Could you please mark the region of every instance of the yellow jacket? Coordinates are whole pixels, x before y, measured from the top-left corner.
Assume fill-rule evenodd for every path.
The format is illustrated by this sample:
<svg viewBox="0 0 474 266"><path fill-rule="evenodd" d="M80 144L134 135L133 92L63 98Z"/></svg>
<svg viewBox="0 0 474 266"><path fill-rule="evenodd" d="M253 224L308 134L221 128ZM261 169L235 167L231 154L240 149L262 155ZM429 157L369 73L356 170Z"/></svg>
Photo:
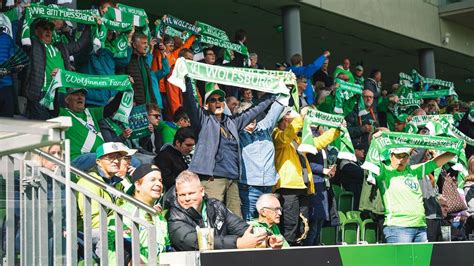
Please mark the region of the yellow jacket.
<svg viewBox="0 0 474 266"><path fill-rule="evenodd" d="M306 167L308 170L309 186L308 188L304 182L302 171L302 166L295 147L293 141L300 145L301 140L296 134L303 128L303 118L299 117L294 119L290 125L284 130L282 130L277 127L273 131L272 135L275 148L275 165L279 175L279 179L274 187L275 190L280 188L299 189L308 189L308 194L315 194L314 187L313 178L307 158L304 156ZM314 138L314 144L317 150L322 149L339 137L340 133L338 129L330 129L318 137Z"/></svg>

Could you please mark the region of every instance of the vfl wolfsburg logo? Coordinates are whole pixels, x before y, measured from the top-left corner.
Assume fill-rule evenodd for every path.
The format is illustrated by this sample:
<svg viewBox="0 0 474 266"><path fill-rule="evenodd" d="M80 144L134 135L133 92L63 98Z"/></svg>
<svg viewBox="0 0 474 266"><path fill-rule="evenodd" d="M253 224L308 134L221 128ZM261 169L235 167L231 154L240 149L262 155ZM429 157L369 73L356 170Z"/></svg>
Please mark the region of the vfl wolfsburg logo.
<svg viewBox="0 0 474 266"><path fill-rule="evenodd" d="M125 107L130 107L132 106L133 98L133 97L132 93L129 92L127 93L128 92L124 93L122 99L122 103L124 106Z"/></svg>
<svg viewBox="0 0 474 266"><path fill-rule="evenodd" d="M117 44L118 49L121 50L121 51L126 49L128 45L127 42L128 41L123 40L119 40Z"/></svg>
<svg viewBox="0 0 474 266"><path fill-rule="evenodd" d="M414 191L418 191L419 186L418 181L417 183L414 179L406 178L404 182L410 189Z"/></svg>

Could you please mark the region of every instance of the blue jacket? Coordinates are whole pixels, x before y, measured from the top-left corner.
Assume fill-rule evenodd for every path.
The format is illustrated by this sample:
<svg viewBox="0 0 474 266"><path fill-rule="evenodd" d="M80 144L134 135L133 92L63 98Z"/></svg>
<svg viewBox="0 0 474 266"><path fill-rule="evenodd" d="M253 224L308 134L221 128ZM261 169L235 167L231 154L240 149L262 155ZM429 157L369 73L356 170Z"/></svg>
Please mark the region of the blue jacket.
<svg viewBox="0 0 474 266"><path fill-rule="evenodd" d="M315 73L317 71L320 69L326 59L327 58L323 55L322 55L316 59L313 63L305 66L291 66L287 68L287 70L291 70L295 75L300 76L304 76L307 80L307 86L304 92L308 105L310 105L314 104L315 100L313 99L315 98L314 91L312 85L312 77Z"/></svg>
<svg viewBox="0 0 474 266"><path fill-rule="evenodd" d="M79 72L92 75L103 75L107 76L116 74L116 68L122 67L126 67L130 61L132 52L132 48L128 46L127 53L127 58L114 58L113 54L110 50L102 48L97 51L97 53L90 55L90 59L88 64L83 67ZM101 106L105 106L109 101L113 97L117 94L117 91L112 90L96 89L89 89L86 98L86 102L88 105Z"/></svg>
<svg viewBox="0 0 474 266"><path fill-rule="evenodd" d="M253 186L271 186L275 185L279 177L275 167L274 159L275 153L275 149L273 143L272 134L273 130L276 125L278 118L283 111L284 106L277 102L274 102L264 119L257 123L255 130L251 133L242 129L239 133L242 160L242 166L241 183Z"/></svg>
<svg viewBox="0 0 474 266"><path fill-rule="evenodd" d="M15 54L15 46L12 38L6 33L2 32L1 34L0 32L0 63L2 63L6 61ZM0 89L1 89L8 86L12 86L13 82L12 75L8 75L0 79Z"/></svg>
<svg viewBox="0 0 474 266"><path fill-rule="evenodd" d="M198 136L193 157L188 170L201 175L212 176L216 163L216 156L219 145L221 128L220 123L216 117L203 108L199 107L194 98L193 89L190 79L186 80L186 92L183 93L183 105L187 114L189 115L191 121L191 125L195 132L195 136ZM236 139L238 144L240 142L238 132L244 128L269 106L275 100L274 96L261 102L261 103L238 115L232 116L228 116L224 114L222 120L226 128ZM238 155L239 161L239 169L241 172L240 161L240 155Z"/></svg>
<svg viewBox="0 0 474 266"><path fill-rule="evenodd" d="M157 71L151 71L151 75L153 91L157 102L156 102L160 109L164 108L159 87L159 81L170 73L170 68L168 60L166 56L164 56L163 55L161 65L162 63L162 69L161 69ZM150 66L152 58L151 54L148 54L147 58L147 62Z"/></svg>

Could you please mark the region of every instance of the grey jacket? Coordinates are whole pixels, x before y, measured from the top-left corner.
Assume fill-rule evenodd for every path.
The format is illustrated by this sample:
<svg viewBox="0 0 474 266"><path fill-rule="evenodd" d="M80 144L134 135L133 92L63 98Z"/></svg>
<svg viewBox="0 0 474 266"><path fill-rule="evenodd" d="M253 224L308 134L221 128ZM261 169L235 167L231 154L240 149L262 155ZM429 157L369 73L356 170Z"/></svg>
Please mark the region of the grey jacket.
<svg viewBox="0 0 474 266"><path fill-rule="evenodd" d="M219 147L220 135L220 123L216 117L205 109L198 106L194 98L193 89L190 79L186 79L186 90L183 94L184 107L191 120L191 125L198 137L193 158L189 166L189 170L200 175L212 176L215 167L217 151ZM240 150L239 131L243 129L262 112L274 102L276 96L273 96L264 100L257 105L240 114L233 116L222 115L222 120L226 128L239 143L239 152ZM238 153L239 163L239 170L241 173L241 157Z"/></svg>

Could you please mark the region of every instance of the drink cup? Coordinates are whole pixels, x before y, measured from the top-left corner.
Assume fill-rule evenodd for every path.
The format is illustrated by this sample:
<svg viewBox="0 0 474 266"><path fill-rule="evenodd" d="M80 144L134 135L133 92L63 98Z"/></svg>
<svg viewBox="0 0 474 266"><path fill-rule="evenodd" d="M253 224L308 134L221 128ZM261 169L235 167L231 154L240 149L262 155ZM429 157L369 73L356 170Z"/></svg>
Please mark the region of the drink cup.
<svg viewBox="0 0 474 266"><path fill-rule="evenodd" d="M213 250L214 248L214 228L202 228L196 227L199 250L201 251L208 250Z"/></svg>

